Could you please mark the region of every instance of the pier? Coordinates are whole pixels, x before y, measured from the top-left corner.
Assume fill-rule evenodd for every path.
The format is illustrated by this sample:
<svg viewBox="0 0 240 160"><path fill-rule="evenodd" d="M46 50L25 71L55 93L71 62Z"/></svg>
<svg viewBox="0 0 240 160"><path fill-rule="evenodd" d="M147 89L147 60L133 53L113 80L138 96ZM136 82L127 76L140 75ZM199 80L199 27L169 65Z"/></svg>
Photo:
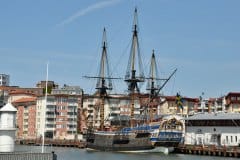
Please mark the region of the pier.
<svg viewBox="0 0 240 160"><path fill-rule="evenodd" d="M76 140L61 140L57 139L59 140L51 139L45 139L45 145L51 146L64 147L72 147L81 148L85 148L86 144L84 141ZM42 140L40 139L25 139L23 140L16 140L16 144L29 145L35 145L39 146L42 145Z"/></svg>
<svg viewBox="0 0 240 160"><path fill-rule="evenodd" d="M199 155L216 156L232 157L239 158L240 156L240 147L234 147L216 146L212 145L212 146L188 145L179 145L175 150L174 152L176 153L189 154Z"/></svg>

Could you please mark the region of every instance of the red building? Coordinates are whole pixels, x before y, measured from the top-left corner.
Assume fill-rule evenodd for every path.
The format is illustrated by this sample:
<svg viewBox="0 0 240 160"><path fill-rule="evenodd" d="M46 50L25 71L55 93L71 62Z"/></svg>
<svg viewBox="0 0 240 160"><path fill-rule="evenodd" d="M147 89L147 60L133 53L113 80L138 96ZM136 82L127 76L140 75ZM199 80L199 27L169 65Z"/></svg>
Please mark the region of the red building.
<svg viewBox="0 0 240 160"><path fill-rule="evenodd" d="M240 113L240 92L230 92L226 95L225 100L226 98L226 104L225 109L227 112L231 112Z"/></svg>
<svg viewBox="0 0 240 160"><path fill-rule="evenodd" d="M32 97L30 98L22 98L14 101L13 104L17 109L17 124L18 128L17 133L17 138L36 138L36 97Z"/></svg>

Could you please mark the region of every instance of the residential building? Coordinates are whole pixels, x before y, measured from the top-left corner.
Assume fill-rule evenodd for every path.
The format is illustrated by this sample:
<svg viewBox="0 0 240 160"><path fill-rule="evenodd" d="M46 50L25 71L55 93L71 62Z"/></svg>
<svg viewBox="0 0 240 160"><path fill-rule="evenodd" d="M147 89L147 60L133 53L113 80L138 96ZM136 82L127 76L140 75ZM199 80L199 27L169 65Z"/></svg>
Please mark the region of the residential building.
<svg viewBox="0 0 240 160"><path fill-rule="evenodd" d="M224 97L221 97L217 98L209 98L208 101L208 113L224 112L225 110L225 99Z"/></svg>
<svg viewBox="0 0 240 160"><path fill-rule="evenodd" d="M10 76L6 74L0 74L0 86L9 86L10 82Z"/></svg>
<svg viewBox="0 0 240 160"><path fill-rule="evenodd" d="M17 109L17 115L16 120L18 128L17 133L17 138L23 139L27 139L36 138L36 97L32 96L27 98L26 97L18 99L12 102L12 103Z"/></svg>
<svg viewBox="0 0 240 160"><path fill-rule="evenodd" d="M1 104L11 103L12 102L20 98L27 97L42 95L43 93L43 89L41 88L21 88L18 86L0 86L0 106L2 106Z"/></svg>
<svg viewBox="0 0 240 160"><path fill-rule="evenodd" d="M226 104L225 108L226 112L233 113L240 113L240 92L230 92L226 95L225 100L226 98Z"/></svg>
<svg viewBox="0 0 240 160"><path fill-rule="evenodd" d="M82 92L78 92L79 87L76 87L76 91L72 92L72 94L68 94L71 91L66 91L67 89L65 88L64 87L62 91L52 89L54 94L51 94L47 96L47 102L44 95L37 98L37 123L36 125L37 127L37 137L41 137L44 129L46 131L45 132L45 136L49 138L60 139L74 139L77 134L78 133L77 128L79 128L77 122L79 122L78 117L78 111L80 107L81 109L82 99ZM71 90L75 87L70 87L71 89L69 90ZM44 123L45 125L45 129L44 128ZM67 93L66 95L65 92Z"/></svg>
<svg viewBox="0 0 240 160"><path fill-rule="evenodd" d="M104 100L104 123L105 127L107 127L112 124L111 120L117 117L124 116L129 116L131 112L131 101L129 96L127 95L116 94L112 94L107 96ZM100 108L102 101L99 96L95 95L84 95L83 102L83 110L85 110L86 124L86 126L90 127L99 128L100 124ZM141 111L140 99L138 96L134 102L134 115L140 115Z"/></svg>
<svg viewBox="0 0 240 160"><path fill-rule="evenodd" d="M159 113L164 114L176 114L181 115L185 117L186 117L190 114L193 114L197 112L198 105L199 103L199 99L197 98L182 97L182 105L181 107L177 106L176 101L176 96L162 96L161 99L160 106L159 111L160 109Z"/></svg>

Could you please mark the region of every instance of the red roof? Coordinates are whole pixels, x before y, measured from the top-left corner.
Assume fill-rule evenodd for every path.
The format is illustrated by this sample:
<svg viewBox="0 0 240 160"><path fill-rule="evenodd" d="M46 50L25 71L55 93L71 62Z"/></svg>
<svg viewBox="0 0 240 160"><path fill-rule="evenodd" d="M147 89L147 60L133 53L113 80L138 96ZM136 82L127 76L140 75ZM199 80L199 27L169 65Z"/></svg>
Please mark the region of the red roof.
<svg viewBox="0 0 240 160"><path fill-rule="evenodd" d="M36 101L36 97L32 97L30 98L21 98L17 100L16 100L12 103L17 103L30 102Z"/></svg>
<svg viewBox="0 0 240 160"><path fill-rule="evenodd" d="M229 92L226 97L233 95L236 96L240 96L240 92Z"/></svg>

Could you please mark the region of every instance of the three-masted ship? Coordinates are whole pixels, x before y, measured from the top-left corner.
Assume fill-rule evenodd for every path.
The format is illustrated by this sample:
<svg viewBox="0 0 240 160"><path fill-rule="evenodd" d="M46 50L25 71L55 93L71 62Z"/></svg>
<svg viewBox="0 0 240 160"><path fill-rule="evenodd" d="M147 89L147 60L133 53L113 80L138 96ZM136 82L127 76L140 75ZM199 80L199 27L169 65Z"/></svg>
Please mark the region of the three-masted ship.
<svg viewBox="0 0 240 160"><path fill-rule="evenodd" d="M148 79L150 100L149 104L150 112L151 114L151 103L154 98L159 92L176 71L176 69L165 81L163 85L156 87L154 83L156 79L154 75L154 68L156 68L155 56L153 52L150 73L150 78L145 78L143 73L141 55L140 56L138 37L137 12L135 8L134 15L133 32L131 48L130 57L128 64L127 71L125 77L125 81L128 86L129 95L130 99L130 113L129 117L130 121L129 126L126 126L117 130L112 131L110 130L106 131L104 127L104 104L105 100L108 96L107 90L112 90L112 84L111 80L114 79L109 76L109 68L108 64L107 51L106 30L104 29L103 33L102 54L99 75L96 77L88 77L91 78L97 78L97 85L96 89L101 101L100 108L100 125L99 130L94 130L93 127L89 126L88 129L86 141L87 141L87 149L105 151L123 151L130 152L153 151L159 152L158 146L175 146L181 141L184 123L182 123L183 121L178 118L174 117L161 117L161 120L157 122L149 121L143 124L136 124L136 118L134 114L135 106L135 100L140 93L139 88L139 83L141 83ZM150 120L152 117L150 114Z"/></svg>

